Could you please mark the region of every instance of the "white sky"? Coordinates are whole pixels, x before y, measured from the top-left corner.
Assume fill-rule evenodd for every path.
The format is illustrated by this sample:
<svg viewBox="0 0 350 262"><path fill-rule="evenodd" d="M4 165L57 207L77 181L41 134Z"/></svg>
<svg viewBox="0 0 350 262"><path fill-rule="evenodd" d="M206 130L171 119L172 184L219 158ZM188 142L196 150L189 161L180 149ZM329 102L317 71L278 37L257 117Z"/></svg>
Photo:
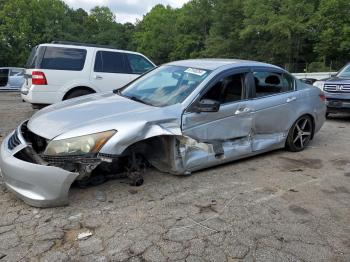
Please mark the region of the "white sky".
<svg viewBox="0 0 350 262"><path fill-rule="evenodd" d="M116 14L116 18L117 22L122 23L130 22L132 23L136 22L136 19L141 19L144 14L151 10L151 8L157 4L169 5L173 7L180 7L190 0L64 0L69 6L75 8L73 9L82 8L87 11L96 6L107 6Z"/></svg>

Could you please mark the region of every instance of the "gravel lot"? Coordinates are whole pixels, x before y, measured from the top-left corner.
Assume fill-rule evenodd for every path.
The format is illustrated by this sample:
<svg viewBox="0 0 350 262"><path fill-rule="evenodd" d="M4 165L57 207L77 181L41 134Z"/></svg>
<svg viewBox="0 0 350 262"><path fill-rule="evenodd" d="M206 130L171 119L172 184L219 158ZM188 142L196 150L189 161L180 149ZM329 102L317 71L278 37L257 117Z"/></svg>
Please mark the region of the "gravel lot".
<svg viewBox="0 0 350 262"><path fill-rule="evenodd" d="M69 207L41 209L28 206L8 192L0 179L0 260L7 261L183 261L350 261L350 116L338 116L328 121L307 150L300 153L292 153L281 150L196 173L188 177L177 177L152 170L147 171L144 185L136 188L129 186L125 180L113 180L99 186L86 189L71 188ZM0 93L0 140L22 120L27 118L34 113L29 105L21 102L18 93ZM79 241L77 235L88 232L91 236Z"/></svg>

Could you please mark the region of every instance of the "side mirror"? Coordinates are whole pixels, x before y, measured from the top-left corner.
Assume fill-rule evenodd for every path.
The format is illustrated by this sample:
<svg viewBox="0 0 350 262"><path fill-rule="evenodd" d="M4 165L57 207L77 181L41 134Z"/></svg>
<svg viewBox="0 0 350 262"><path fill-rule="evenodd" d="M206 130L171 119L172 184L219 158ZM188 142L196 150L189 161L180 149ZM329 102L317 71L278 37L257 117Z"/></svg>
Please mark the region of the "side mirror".
<svg viewBox="0 0 350 262"><path fill-rule="evenodd" d="M337 76L337 73L333 74L331 74L330 77L332 77L332 78Z"/></svg>
<svg viewBox="0 0 350 262"><path fill-rule="evenodd" d="M195 107L196 111L199 112L218 112L220 108L220 102L214 100L208 99L203 99L199 101Z"/></svg>

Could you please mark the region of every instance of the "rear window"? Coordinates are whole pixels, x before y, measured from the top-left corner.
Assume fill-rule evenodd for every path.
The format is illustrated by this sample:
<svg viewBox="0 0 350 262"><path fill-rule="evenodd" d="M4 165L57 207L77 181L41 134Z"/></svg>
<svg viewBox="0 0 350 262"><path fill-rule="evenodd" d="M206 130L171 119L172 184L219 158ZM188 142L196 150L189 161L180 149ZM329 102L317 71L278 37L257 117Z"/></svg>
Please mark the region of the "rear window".
<svg viewBox="0 0 350 262"><path fill-rule="evenodd" d="M126 67L125 66L124 57L122 53L116 52L102 51L98 51L96 54L94 69L95 72L116 73L127 73Z"/></svg>
<svg viewBox="0 0 350 262"><path fill-rule="evenodd" d="M40 58L45 49L45 47L39 46L34 46L36 47L32 48L31 52L26 63L25 67L28 69L38 68L40 66L38 66Z"/></svg>
<svg viewBox="0 0 350 262"><path fill-rule="evenodd" d="M81 71L84 67L87 50L83 49L70 48L52 47L49 46L45 48L45 52L41 62L40 67L42 69L64 70L75 71Z"/></svg>

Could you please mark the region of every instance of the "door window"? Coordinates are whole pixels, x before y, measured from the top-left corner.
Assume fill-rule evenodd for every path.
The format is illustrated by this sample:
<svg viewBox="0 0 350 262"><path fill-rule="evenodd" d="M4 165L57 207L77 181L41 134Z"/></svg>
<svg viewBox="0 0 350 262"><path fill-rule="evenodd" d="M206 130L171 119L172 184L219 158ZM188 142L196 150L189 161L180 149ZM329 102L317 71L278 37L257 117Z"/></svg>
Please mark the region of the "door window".
<svg viewBox="0 0 350 262"><path fill-rule="evenodd" d="M133 54L127 54L127 58L131 69L131 72L134 74L142 74L150 70L150 69L154 68L154 65L153 65L148 61L146 59L139 55Z"/></svg>
<svg viewBox="0 0 350 262"><path fill-rule="evenodd" d="M292 77L287 74L283 73L270 72L266 71L258 71L260 72L255 72L253 73L256 91L256 97L262 97L290 91L294 90L294 81Z"/></svg>
<svg viewBox="0 0 350 262"><path fill-rule="evenodd" d="M81 71L84 67L86 55L86 49L67 48L59 47L55 47L47 46L40 66L41 69L65 70L74 71Z"/></svg>
<svg viewBox="0 0 350 262"><path fill-rule="evenodd" d="M213 100L218 101L222 104L231 103L233 102L242 100L243 96L244 84L244 80L245 74L235 74L229 76L222 79L212 86L209 90L202 98L203 99L209 99Z"/></svg>
<svg viewBox="0 0 350 262"><path fill-rule="evenodd" d="M95 72L114 73L127 73L127 71L125 67L124 59L124 55L122 53L109 51L98 51L96 54L94 69Z"/></svg>
<svg viewBox="0 0 350 262"><path fill-rule="evenodd" d="M10 76L23 76L24 74L24 70L22 69L11 69L10 74Z"/></svg>

